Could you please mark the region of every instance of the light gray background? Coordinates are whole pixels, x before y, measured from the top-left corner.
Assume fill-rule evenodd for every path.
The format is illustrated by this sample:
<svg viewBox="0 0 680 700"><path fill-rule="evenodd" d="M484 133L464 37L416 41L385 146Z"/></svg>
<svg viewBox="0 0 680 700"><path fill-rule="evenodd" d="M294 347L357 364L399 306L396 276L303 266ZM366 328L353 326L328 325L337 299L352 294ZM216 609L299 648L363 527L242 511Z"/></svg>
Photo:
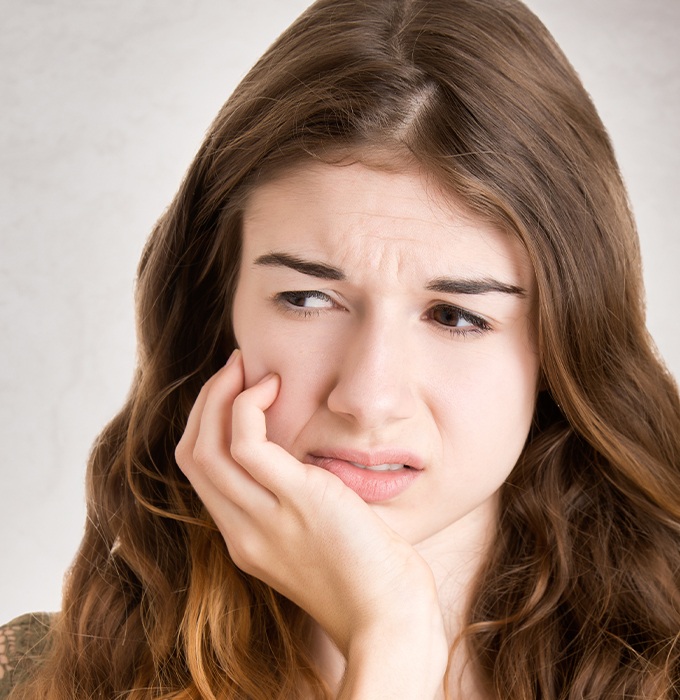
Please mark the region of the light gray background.
<svg viewBox="0 0 680 700"><path fill-rule="evenodd" d="M132 373L135 352L132 290L137 260L152 225L172 197L212 117L243 74L281 30L308 4L307 0L5 0L0 0L1 181L0 188L0 502L4 526L0 544L0 622L26 611L59 609L61 578L75 552L84 522L83 479L88 450L95 436L124 400ZM555 34L591 92L614 141L639 224L646 270L650 328L675 377L680 376L680 282L676 273L680 250L678 121L680 116L680 0L529 0L529 4Z"/></svg>

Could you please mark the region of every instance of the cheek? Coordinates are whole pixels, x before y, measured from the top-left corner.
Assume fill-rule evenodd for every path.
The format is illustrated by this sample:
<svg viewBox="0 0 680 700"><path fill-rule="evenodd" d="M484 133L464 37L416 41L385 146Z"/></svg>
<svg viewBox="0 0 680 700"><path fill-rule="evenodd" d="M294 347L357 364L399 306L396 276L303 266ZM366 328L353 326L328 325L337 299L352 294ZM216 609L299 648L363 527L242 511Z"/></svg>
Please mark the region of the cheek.
<svg viewBox="0 0 680 700"><path fill-rule="evenodd" d="M250 387L271 371L281 375L294 363L296 348L293 338L287 339L272 321L273 314L260 291L247 283L242 281L237 288L234 299L232 320L236 342L243 355L246 387Z"/></svg>
<svg viewBox="0 0 680 700"><path fill-rule="evenodd" d="M325 405L326 393L326 383L324 374L316 367L311 367L306 353L294 353L284 359L275 357L266 370L278 373L281 378L281 387L278 397L267 411L267 433L269 439L290 451L300 433L321 406Z"/></svg>
<svg viewBox="0 0 680 700"><path fill-rule="evenodd" d="M246 387L251 386L272 371L281 377L281 387L278 397L266 413L268 438L287 449L291 449L297 437L318 409L325 405L332 379L335 358L329 353L324 343L307 334L301 334L298 329L283 329L281 324L272 323L272 318L261 323L254 322L238 323L239 317L235 312L234 326L238 344L243 354Z"/></svg>
<svg viewBox="0 0 680 700"><path fill-rule="evenodd" d="M520 454L526 440L534 412L538 378L538 362L534 352L518 352L516 348L508 347L491 355L474 358L468 365L457 367L457 375L439 395L438 413L447 452L460 456L465 454L481 468L482 462L488 473L509 473Z"/></svg>

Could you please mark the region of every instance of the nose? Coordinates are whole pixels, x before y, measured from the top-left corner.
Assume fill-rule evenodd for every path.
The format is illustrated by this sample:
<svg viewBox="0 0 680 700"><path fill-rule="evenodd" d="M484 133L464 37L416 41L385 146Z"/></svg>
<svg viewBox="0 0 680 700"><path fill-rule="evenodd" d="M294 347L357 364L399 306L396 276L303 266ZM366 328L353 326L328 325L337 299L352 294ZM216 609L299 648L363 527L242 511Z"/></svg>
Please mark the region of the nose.
<svg viewBox="0 0 680 700"><path fill-rule="evenodd" d="M416 406L414 387L416 364L413 357L409 357L408 339L400 329L386 319L379 320L367 318L356 327L346 346L342 350L342 360L332 388L327 399L327 405L332 412L342 416L365 430L377 429L410 417L414 414Z"/></svg>

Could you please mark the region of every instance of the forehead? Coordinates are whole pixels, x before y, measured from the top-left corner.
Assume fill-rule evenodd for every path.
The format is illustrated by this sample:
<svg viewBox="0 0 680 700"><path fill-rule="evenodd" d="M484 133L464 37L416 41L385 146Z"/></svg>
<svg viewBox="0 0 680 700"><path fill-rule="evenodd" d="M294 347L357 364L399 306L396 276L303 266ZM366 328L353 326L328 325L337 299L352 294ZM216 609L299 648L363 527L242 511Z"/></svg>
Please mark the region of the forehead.
<svg viewBox="0 0 680 700"><path fill-rule="evenodd" d="M430 224L450 225L451 214L461 221L465 211L460 203L439 193L434 183L425 173L414 167L399 170L393 165L386 167L373 166L356 161L332 164L315 161L304 161L279 173L253 189L247 199L243 214L247 222L266 218L275 207L279 213L293 214L302 219L313 208L315 217L322 211L343 216L342 220L356 222L357 218L383 217L388 210L392 218L415 222L422 218Z"/></svg>
<svg viewBox="0 0 680 700"><path fill-rule="evenodd" d="M298 165L255 188L248 197L244 209L244 258L280 249L290 253L323 258L338 265L370 271L389 271L401 277L408 272L430 276L455 273L504 275L510 283L520 284L527 289L532 286L533 274L524 248L516 237L475 216L453 195L445 194L433 180L415 167L403 170L370 167L359 162L335 165L313 162Z"/></svg>

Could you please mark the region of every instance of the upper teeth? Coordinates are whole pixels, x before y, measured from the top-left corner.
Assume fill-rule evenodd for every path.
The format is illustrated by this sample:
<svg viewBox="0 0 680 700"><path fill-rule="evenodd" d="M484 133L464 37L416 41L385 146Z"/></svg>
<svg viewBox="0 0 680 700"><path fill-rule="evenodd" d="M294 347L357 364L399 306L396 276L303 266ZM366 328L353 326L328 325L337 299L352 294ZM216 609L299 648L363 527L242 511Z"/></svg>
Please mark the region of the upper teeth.
<svg viewBox="0 0 680 700"><path fill-rule="evenodd" d="M402 464L396 464L388 463L370 466L352 462L349 462L353 465L359 468L375 471L391 471L400 469L405 466Z"/></svg>

